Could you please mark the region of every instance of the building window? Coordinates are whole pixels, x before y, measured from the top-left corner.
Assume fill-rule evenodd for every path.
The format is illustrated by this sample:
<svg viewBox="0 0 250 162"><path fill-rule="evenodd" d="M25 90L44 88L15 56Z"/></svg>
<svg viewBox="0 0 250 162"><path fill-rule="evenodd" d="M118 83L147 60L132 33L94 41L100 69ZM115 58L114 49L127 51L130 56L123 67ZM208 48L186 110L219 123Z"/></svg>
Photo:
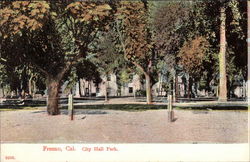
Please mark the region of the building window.
<svg viewBox="0 0 250 162"><path fill-rule="evenodd" d="M96 93L100 93L100 88L96 88Z"/></svg>
<svg viewBox="0 0 250 162"><path fill-rule="evenodd" d="M111 81L111 75L109 75L111 74L107 75L107 81Z"/></svg>
<svg viewBox="0 0 250 162"><path fill-rule="evenodd" d="M133 87L129 87L129 93L133 93Z"/></svg>

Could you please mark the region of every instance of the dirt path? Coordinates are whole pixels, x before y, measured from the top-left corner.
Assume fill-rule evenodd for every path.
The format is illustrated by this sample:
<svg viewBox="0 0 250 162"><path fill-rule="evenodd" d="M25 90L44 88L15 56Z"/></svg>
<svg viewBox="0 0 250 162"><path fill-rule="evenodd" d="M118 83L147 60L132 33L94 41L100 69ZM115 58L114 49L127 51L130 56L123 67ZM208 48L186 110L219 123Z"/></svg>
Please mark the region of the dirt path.
<svg viewBox="0 0 250 162"><path fill-rule="evenodd" d="M246 143L248 136L247 126L248 119L248 115L247 111L206 111L176 110L175 113L177 120L170 124L167 119L167 110L154 110L134 112L107 110L76 110L75 120L71 122L66 114L66 110L63 110L61 115L51 117L47 115L45 111L41 110L21 110L19 111L2 111L0 118L1 125L0 129L1 137L1 142L7 142L36 143L47 142L51 143L56 142L70 143L74 142L95 143Z"/></svg>

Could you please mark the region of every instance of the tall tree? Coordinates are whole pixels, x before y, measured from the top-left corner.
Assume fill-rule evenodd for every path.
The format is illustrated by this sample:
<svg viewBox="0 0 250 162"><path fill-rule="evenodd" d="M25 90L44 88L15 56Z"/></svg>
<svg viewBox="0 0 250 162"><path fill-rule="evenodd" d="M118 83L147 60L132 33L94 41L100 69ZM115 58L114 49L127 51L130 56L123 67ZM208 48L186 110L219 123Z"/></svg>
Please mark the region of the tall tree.
<svg viewBox="0 0 250 162"><path fill-rule="evenodd" d="M190 92L192 92L192 84L193 82L198 80L203 75L200 75L204 72L204 68L203 64L207 61L209 60L207 53L207 52L209 48L209 44L207 40L203 37L197 37L193 40L192 40L185 42L178 55L179 59L179 63L183 66L183 70L189 74L188 83L188 96L190 99Z"/></svg>
<svg viewBox="0 0 250 162"><path fill-rule="evenodd" d="M186 30L186 36L187 40L193 39L198 36L202 36L208 41L210 45L207 52L207 61L203 63L204 75L202 76L206 81L206 89L209 90L210 84L212 80L216 84L219 79L218 87L221 88L219 100L225 101L227 98L227 88L232 84L234 76L241 73L246 76L245 72L246 64L246 45L245 41L247 28L246 27L246 1L228 0L223 1L219 0L214 1L210 0L208 1L198 1L191 3L192 9L188 23L184 25Z"/></svg>
<svg viewBox="0 0 250 162"><path fill-rule="evenodd" d="M117 47L116 48L116 43L115 38L116 40L116 35L115 30L111 28L112 24L113 26L112 21L109 28L109 31L100 33L100 35L95 44L95 49L96 56L91 59L98 67L99 72L104 76L105 80L104 79L105 89L105 101L108 101L108 93L107 89L109 85L108 84L109 81L107 80L108 76L112 74L116 74L116 81L119 87L119 77L118 75L121 70L127 67L127 63L124 59L122 55L119 54L119 51Z"/></svg>
<svg viewBox="0 0 250 162"><path fill-rule="evenodd" d="M6 39L10 38L14 41L20 42L22 44L21 48L14 52L19 54L19 58L22 58L24 62L28 62L31 66L36 68L45 75L47 81L48 95L49 98L47 110L49 115L55 115L59 114L58 101L58 93L64 76L71 68L79 63L88 55L89 47L93 40L96 36L97 32L104 28L112 9L109 4L102 2L74 2L70 3L52 2L47 2L43 1L39 2L16 2L4 3L0 11L0 16L4 18L0 20L1 27L1 39Z"/></svg>
<svg viewBox="0 0 250 162"><path fill-rule="evenodd" d="M152 86L154 81L152 76L154 67L156 62L156 54L153 48L153 43L151 38L151 34L149 30L149 21L148 3L144 1L129 2L121 1L118 10L116 25L119 36L120 41L122 45L124 54L124 58L129 61L135 66L144 74L146 82L146 90L147 102L148 104L152 103Z"/></svg>
<svg viewBox="0 0 250 162"><path fill-rule="evenodd" d="M207 38L210 42L211 46L210 50L219 51L216 53L219 53L217 57L218 62L219 84L219 96L218 101L226 101L228 96L228 88L230 84L229 81L231 76L236 75L235 71L242 71L244 76L244 70L246 66L246 44L244 40L246 39L246 1L228 0L222 0L212 1L208 0L210 1L205 1L201 3L201 7L203 11L203 16L210 18L206 22L208 25L207 29L212 26L214 32L209 32L216 37L212 38ZM237 68L237 70L233 70L233 68Z"/></svg>
<svg viewBox="0 0 250 162"><path fill-rule="evenodd" d="M250 78L249 80L250 76L250 66L248 66L247 82L248 85L246 86L248 87L247 92L247 100L249 104L250 101L250 80L249 82ZM248 45L247 43L248 49L248 58L247 56L248 60L248 65L250 64L250 30L249 30L248 31L247 34L248 34L247 39L247 41ZM250 1L247 1L247 15L248 19L247 23L248 29L250 28Z"/></svg>
<svg viewBox="0 0 250 162"><path fill-rule="evenodd" d="M227 85L226 68L226 11L225 4L222 4L220 8L220 44L219 61L219 97L219 101L226 101L227 99Z"/></svg>
<svg viewBox="0 0 250 162"><path fill-rule="evenodd" d="M164 61L168 66L168 70L173 78L173 83L171 87L173 87L172 92L173 90L173 97L177 96L177 75L179 67L177 65L178 59L177 55L179 50L188 36L187 36L189 28L185 26L190 20L189 14L190 12L190 3L188 2L173 1L169 2L162 2L158 1L155 6L152 13L152 21L153 39L155 43L155 47L158 54Z"/></svg>

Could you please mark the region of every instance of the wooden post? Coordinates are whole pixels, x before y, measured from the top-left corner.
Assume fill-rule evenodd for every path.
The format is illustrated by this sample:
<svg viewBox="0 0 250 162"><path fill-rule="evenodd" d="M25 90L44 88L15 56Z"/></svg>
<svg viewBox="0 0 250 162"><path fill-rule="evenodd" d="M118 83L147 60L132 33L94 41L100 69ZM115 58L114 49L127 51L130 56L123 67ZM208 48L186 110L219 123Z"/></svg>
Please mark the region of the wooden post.
<svg viewBox="0 0 250 162"><path fill-rule="evenodd" d="M71 120L73 120L73 113L74 115L73 106L73 98L72 94L69 94L68 99L68 115L69 115Z"/></svg>
<svg viewBox="0 0 250 162"><path fill-rule="evenodd" d="M172 107L172 95L168 95L168 121L171 122L172 122L174 117L174 113Z"/></svg>

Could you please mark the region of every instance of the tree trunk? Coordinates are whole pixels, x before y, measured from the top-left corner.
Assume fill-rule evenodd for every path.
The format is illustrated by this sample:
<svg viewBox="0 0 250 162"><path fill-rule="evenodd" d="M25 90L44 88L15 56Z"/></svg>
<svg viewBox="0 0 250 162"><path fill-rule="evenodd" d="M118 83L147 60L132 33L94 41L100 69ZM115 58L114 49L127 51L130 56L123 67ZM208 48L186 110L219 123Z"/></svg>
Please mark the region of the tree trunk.
<svg viewBox="0 0 250 162"><path fill-rule="evenodd" d="M2 94L3 96L1 97L5 97L5 95L4 86L2 86Z"/></svg>
<svg viewBox="0 0 250 162"><path fill-rule="evenodd" d="M75 90L75 97L80 97L80 80L78 79L75 86L76 87Z"/></svg>
<svg viewBox="0 0 250 162"><path fill-rule="evenodd" d="M190 100L193 96L193 92L192 88L193 84L193 78L189 76L188 83L188 97Z"/></svg>
<svg viewBox="0 0 250 162"><path fill-rule="evenodd" d="M81 90L81 80L80 79L78 80L79 88L78 86L79 92L79 97L83 96L82 95Z"/></svg>
<svg viewBox="0 0 250 162"><path fill-rule="evenodd" d="M32 85L33 79L33 75L29 78L28 83L28 87L29 95L32 95L33 89L32 91L33 87L33 83Z"/></svg>
<svg viewBox="0 0 250 162"><path fill-rule="evenodd" d="M0 99L1 97L4 98L5 97L4 86L3 87L0 83L0 89L2 92L2 96L0 93Z"/></svg>
<svg viewBox="0 0 250 162"><path fill-rule="evenodd" d="M195 99L198 95L198 85L197 80L194 85L194 89Z"/></svg>
<svg viewBox="0 0 250 162"><path fill-rule="evenodd" d="M29 80L28 85L28 89L30 96L32 93L32 76Z"/></svg>
<svg viewBox="0 0 250 162"><path fill-rule="evenodd" d="M23 100L26 96L25 95L25 90L23 88L21 91L21 97Z"/></svg>
<svg viewBox="0 0 250 162"><path fill-rule="evenodd" d="M191 97L190 93L191 95L191 90L190 86L191 88L190 83L190 75L188 78L188 86L187 84L188 92L188 96L187 94L188 98L189 100Z"/></svg>
<svg viewBox="0 0 250 162"><path fill-rule="evenodd" d="M157 86L158 89L157 94L158 98L160 95L161 81L161 75L159 73L158 77L159 79L158 84L158 88Z"/></svg>
<svg viewBox="0 0 250 162"><path fill-rule="evenodd" d="M34 99L35 95L35 94L37 90L36 86L36 82L34 80L33 82L33 91L32 96Z"/></svg>
<svg viewBox="0 0 250 162"><path fill-rule="evenodd" d="M59 108L58 105L59 97L58 93L59 95L60 84L60 80L52 78L49 78L48 81L47 85L48 89L48 98L47 111L49 115L56 115L60 114Z"/></svg>
<svg viewBox="0 0 250 162"><path fill-rule="evenodd" d="M151 104L152 102L152 93L151 80L150 75L145 73L144 76L145 74L146 82L146 90L147 104Z"/></svg>
<svg viewBox="0 0 250 162"><path fill-rule="evenodd" d="M80 79L80 95L81 97L85 95L85 84L83 80L84 79Z"/></svg>
<svg viewBox="0 0 250 162"><path fill-rule="evenodd" d="M131 61L131 63L132 63L143 72L144 75L146 79L146 90L147 104L151 104L152 102L152 90L151 81L150 74L152 61L149 61L149 63L146 71L141 65L134 61ZM124 57L127 61L126 55L124 55ZM125 47L123 44L124 49L125 51Z"/></svg>
<svg viewBox="0 0 250 162"><path fill-rule="evenodd" d="M89 97L92 97L92 85L90 80L89 83Z"/></svg>
<svg viewBox="0 0 250 162"><path fill-rule="evenodd" d="M176 87L176 79L175 78L176 76L174 71L173 78L172 91L173 100L171 101L175 102L176 100L175 96L176 98L176 90L175 85Z"/></svg>
<svg viewBox="0 0 250 162"><path fill-rule="evenodd" d="M247 18L248 24L247 22L248 26L248 37L247 35L248 39L247 38L248 46L248 65L250 64L250 1L248 0L247 3L247 10L248 20ZM250 102L250 66L248 66L248 73L247 76L248 74L247 79L248 77L247 82L247 86L246 84L247 88L247 90L246 97L249 104Z"/></svg>
<svg viewBox="0 0 250 162"><path fill-rule="evenodd" d="M105 93L104 91L105 95L104 93L105 97L105 102L109 101L108 100L108 96L107 92L108 94L107 89L108 85L107 87L107 81L105 81Z"/></svg>
<svg viewBox="0 0 250 162"><path fill-rule="evenodd" d="M176 73L175 76L176 74L175 79L175 98L174 102L177 102L179 94L179 87L178 80L178 76Z"/></svg>
<svg viewBox="0 0 250 162"><path fill-rule="evenodd" d="M227 101L227 86L226 69L226 26L225 25L226 21L226 17L225 8L223 5L220 10L220 16L221 20L220 29L220 45L219 62L219 71L220 75L219 84L219 101Z"/></svg>
<svg viewBox="0 0 250 162"><path fill-rule="evenodd" d="M184 97L187 97L188 91L188 79L186 74L185 76L184 89Z"/></svg>

